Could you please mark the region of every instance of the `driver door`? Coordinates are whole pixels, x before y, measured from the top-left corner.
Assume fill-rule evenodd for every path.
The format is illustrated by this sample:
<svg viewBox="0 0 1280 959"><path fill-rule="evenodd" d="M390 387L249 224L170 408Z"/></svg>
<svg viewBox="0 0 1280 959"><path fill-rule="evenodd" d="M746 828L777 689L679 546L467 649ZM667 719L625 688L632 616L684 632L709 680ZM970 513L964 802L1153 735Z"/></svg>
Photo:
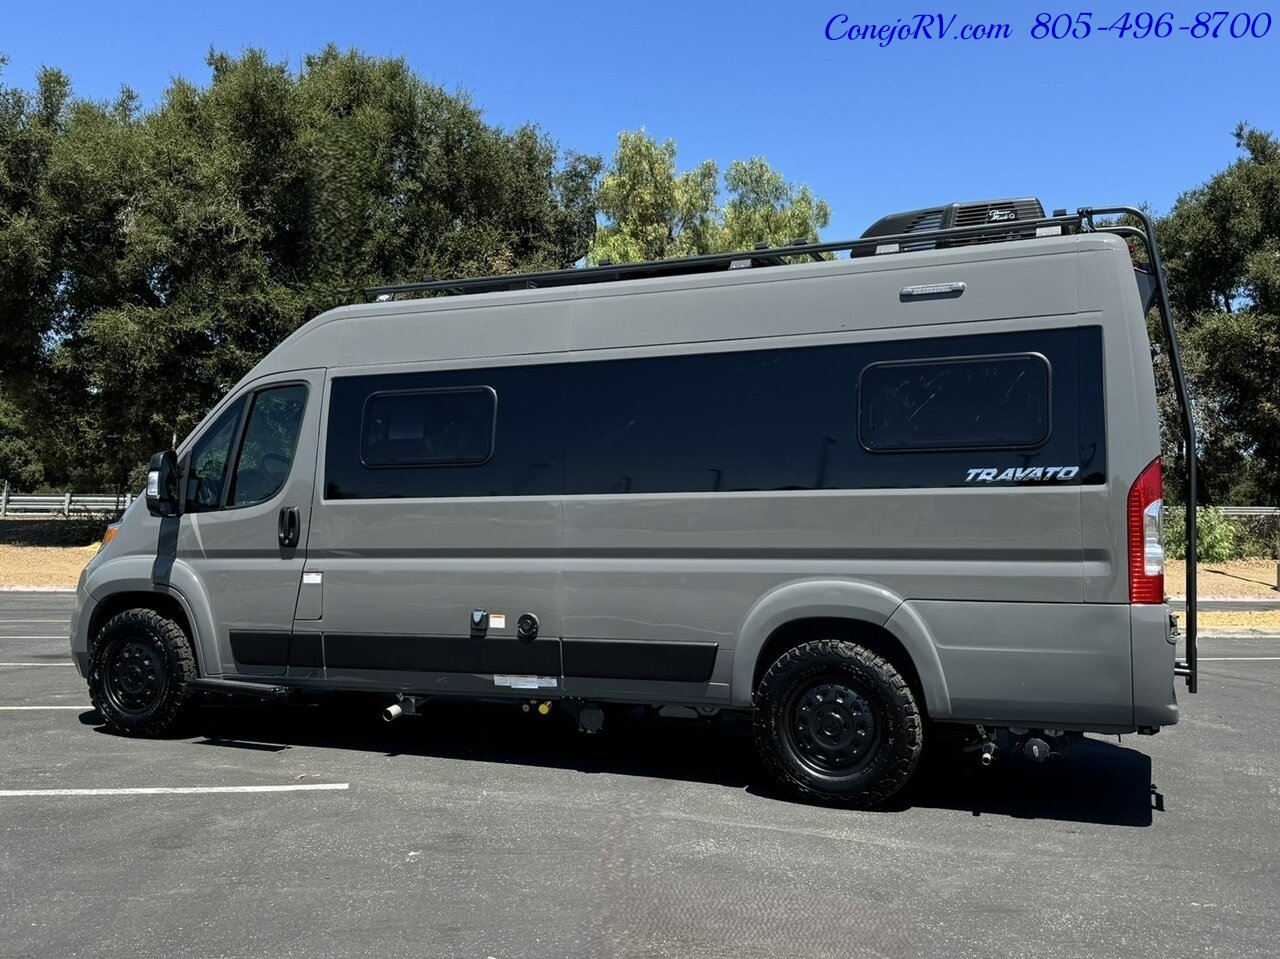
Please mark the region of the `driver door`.
<svg viewBox="0 0 1280 959"><path fill-rule="evenodd" d="M194 443L183 462L185 502L178 535L176 562L186 564L204 589L215 626L218 663L205 664L210 675L282 676L289 661L290 636L306 553L314 478L323 370L297 372L258 381L224 410Z"/></svg>

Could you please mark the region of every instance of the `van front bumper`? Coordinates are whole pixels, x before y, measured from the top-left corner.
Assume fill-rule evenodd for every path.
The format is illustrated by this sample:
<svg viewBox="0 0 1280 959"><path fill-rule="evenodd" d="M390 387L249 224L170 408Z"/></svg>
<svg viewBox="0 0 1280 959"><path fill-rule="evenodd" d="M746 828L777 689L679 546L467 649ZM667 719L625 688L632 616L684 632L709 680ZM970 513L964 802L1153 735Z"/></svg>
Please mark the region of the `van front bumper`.
<svg viewBox="0 0 1280 959"><path fill-rule="evenodd" d="M75 602L70 622L70 649L73 661L81 677L88 678L88 627L94 604L86 586L86 582L88 571L87 566L80 576L75 595Z"/></svg>

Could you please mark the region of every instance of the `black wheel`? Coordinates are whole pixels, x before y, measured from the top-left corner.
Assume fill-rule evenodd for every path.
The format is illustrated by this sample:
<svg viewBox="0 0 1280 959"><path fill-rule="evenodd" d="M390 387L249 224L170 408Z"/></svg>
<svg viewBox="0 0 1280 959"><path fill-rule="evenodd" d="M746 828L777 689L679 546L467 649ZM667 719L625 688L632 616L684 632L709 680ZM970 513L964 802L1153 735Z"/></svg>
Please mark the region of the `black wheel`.
<svg viewBox="0 0 1280 959"><path fill-rule="evenodd" d="M179 625L152 610L135 608L116 615L103 626L95 640L89 664L89 689L92 703L109 728L129 735L160 736L178 732L193 713L196 694L186 684L197 676L195 657L191 641Z"/></svg>
<svg viewBox="0 0 1280 959"><path fill-rule="evenodd" d="M786 789L805 800L867 809L886 801L908 781L918 762L923 742L921 713L909 685L890 663L853 642L820 639L787 650L766 672L756 693L754 727L756 744L766 768Z"/></svg>

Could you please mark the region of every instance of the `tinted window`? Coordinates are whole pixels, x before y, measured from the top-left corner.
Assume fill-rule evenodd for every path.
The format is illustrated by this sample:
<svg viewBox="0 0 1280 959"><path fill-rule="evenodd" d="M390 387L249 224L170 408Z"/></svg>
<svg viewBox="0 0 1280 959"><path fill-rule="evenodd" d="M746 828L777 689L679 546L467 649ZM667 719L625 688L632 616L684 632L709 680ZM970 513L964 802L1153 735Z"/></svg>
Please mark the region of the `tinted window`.
<svg viewBox="0 0 1280 959"><path fill-rule="evenodd" d="M262 390L254 396L227 504L241 506L267 501L282 488L289 474L305 407L307 391L302 383Z"/></svg>
<svg viewBox="0 0 1280 959"><path fill-rule="evenodd" d="M563 490L563 427L564 374L562 365L531 366L333 378L326 438L324 498L328 499L410 497L545 495Z"/></svg>
<svg viewBox="0 0 1280 959"><path fill-rule="evenodd" d="M972 468L1078 466L1070 484L1106 482L1101 330L1089 327L925 339L608 360L335 378L332 382L325 459L324 498L444 497L964 486ZM362 439L375 397L429 391L474 389L477 382L492 387L498 398L490 459L476 465L371 465ZM379 407L387 442L415 442L424 407L410 404L405 425L394 424L389 408ZM869 419L860 432L859 373L864 371L863 392L882 391L860 412ZM905 445L869 451L859 432L882 444L894 438ZM937 410L922 398L930 384L944 402ZM972 447L981 444L993 452L976 458ZM482 444L456 447L478 456ZM902 410L912 395L916 416Z"/></svg>
<svg viewBox="0 0 1280 959"><path fill-rule="evenodd" d="M243 398L235 403L214 422L196 442L190 456L187 480L186 511L197 512L217 509L220 505L232 446L235 438L244 405Z"/></svg>
<svg viewBox="0 0 1280 959"><path fill-rule="evenodd" d="M427 466L482 464L492 454L496 412L496 393L489 387L460 388L391 393L375 393L366 401L362 426L361 457L363 463L369 467L410 465Z"/></svg>
<svg viewBox="0 0 1280 959"><path fill-rule="evenodd" d="M821 488L849 481L847 456L855 442L856 399L849 385L857 370L848 348L733 352L575 364L565 369L569 383L566 455L566 493L628 493L683 491L732 491Z"/></svg>
<svg viewBox="0 0 1280 959"><path fill-rule="evenodd" d="M861 442L870 450L983 449L1005 449L1037 446L1049 436L1049 365L1043 356L1029 355L939 359L920 362L894 362L869 365L861 374L859 396Z"/></svg>

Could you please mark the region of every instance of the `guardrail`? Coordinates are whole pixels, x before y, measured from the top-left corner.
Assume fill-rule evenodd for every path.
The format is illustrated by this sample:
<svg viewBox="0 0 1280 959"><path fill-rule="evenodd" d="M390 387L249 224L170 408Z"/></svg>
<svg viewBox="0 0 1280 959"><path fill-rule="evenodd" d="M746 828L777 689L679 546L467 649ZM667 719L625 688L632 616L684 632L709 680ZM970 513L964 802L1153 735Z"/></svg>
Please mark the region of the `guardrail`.
<svg viewBox="0 0 1280 959"><path fill-rule="evenodd" d="M47 495L12 495L6 486L0 492L0 518L20 516L34 518L71 518L75 516L100 517L121 512L135 499L134 494L75 494L71 493Z"/></svg>

